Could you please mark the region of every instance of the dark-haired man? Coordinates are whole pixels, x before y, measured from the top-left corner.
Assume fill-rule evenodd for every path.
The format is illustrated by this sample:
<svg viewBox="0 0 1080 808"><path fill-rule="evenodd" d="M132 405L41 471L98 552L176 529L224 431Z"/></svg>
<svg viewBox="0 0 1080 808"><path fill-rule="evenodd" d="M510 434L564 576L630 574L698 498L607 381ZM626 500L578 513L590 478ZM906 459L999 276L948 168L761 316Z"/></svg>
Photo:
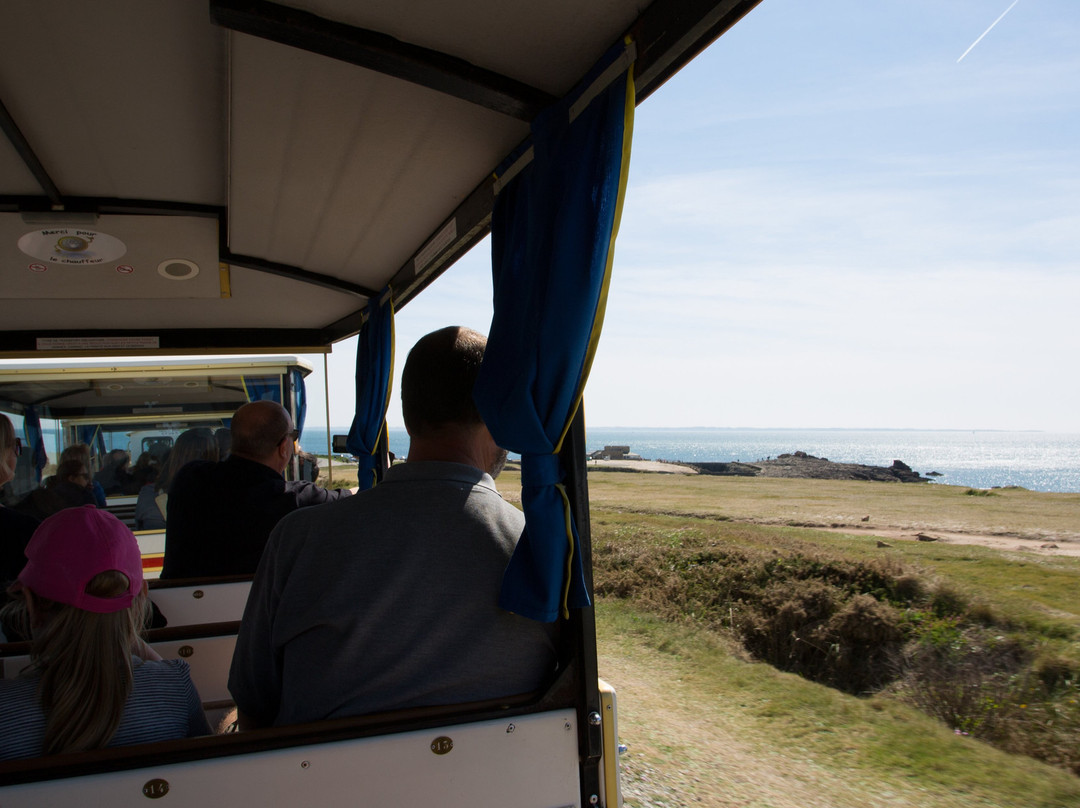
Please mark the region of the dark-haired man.
<svg viewBox="0 0 1080 808"><path fill-rule="evenodd" d="M327 490L305 481L286 481L282 476L293 455L297 433L287 410L272 401L256 401L241 406L231 421L231 448L228 457L222 462L193 462L181 468L170 486L166 518L166 547L161 578L182 578L253 574L272 529L285 515L299 508L335 501L352 493L348 490Z"/></svg>
<svg viewBox="0 0 1080 808"><path fill-rule="evenodd" d="M542 687L555 666L554 628L504 611L496 605L503 572L524 527L523 515L500 497L492 480L505 459L472 403L472 390L487 342L481 333L453 326L427 335L411 350L402 375L403 414L411 442L407 462L393 466L378 486L342 502L289 515L274 529L252 587L233 658L229 687L239 709L241 728L288 724L410 707L466 702L529 692Z"/></svg>

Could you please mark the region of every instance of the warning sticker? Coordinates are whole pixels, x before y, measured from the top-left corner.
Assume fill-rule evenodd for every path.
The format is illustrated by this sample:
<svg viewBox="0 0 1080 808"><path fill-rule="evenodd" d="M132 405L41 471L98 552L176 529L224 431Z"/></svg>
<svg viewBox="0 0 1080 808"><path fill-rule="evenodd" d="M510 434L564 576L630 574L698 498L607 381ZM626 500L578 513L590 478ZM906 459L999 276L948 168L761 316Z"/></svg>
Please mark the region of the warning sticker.
<svg viewBox="0 0 1080 808"><path fill-rule="evenodd" d="M73 265L94 265L114 262L123 256L127 251L126 245L119 239L108 234L81 228L49 228L25 233L18 241L18 248L30 257L56 264Z"/></svg>
<svg viewBox="0 0 1080 808"><path fill-rule="evenodd" d="M159 337L153 336L129 336L125 337L73 337L37 338L36 342L37 350L45 351L90 350L130 350L155 349L159 348Z"/></svg>

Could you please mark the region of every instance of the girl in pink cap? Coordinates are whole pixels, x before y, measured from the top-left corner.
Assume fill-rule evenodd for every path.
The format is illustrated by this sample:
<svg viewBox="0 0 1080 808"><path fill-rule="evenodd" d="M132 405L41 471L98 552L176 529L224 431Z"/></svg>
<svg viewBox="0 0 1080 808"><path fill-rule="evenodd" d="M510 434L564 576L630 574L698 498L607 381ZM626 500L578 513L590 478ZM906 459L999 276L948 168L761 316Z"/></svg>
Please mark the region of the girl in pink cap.
<svg viewBox="0 0 1080 808"><path fill-rule="evenodd" d="M17 601L4 609L21 613L33 638L30 665L17 679L0 680L0 759L14 759L210 734L210 729L184 660L163 660L139 638L148 605L139 548L132 532L110 513L87 506L64 510L43 521L26 548L27 563L10 591Z"/></svg>

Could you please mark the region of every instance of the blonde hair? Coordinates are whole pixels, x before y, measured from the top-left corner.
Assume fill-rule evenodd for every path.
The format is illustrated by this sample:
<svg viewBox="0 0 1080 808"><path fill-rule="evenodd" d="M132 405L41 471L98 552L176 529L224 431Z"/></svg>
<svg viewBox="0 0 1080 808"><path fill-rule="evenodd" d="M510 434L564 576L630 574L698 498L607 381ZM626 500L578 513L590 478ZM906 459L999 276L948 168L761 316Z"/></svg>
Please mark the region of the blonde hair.
<svg viewBox="0 0 1080 808"><path fill-rule="evenodd" d="M104 748L116 733L133 686L132 648L144 623L148 606L145 596L140 593L130 607L113 613L94 613L44 599L25 589L25 596L32 601L34 629L31 650L32 669L41 676L37 693L46 716L42 755ZM116 597L128 591L131 582L123 573L113 570L98 574L87 584L86 592L97 597Z"/></svg>

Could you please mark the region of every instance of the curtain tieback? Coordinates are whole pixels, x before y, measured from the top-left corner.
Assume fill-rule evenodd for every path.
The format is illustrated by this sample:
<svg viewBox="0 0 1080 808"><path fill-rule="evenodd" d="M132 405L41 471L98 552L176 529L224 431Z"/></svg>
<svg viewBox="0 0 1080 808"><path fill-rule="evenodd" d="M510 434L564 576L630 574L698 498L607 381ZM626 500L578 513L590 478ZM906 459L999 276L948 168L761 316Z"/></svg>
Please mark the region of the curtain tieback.
<svg viewBox="0 0 1080 808"><path fill-rule="evenodd" d="M523 488L540 488L558 485L565 478L558 454L523 454L521 466L521 483Z"/></svg>

